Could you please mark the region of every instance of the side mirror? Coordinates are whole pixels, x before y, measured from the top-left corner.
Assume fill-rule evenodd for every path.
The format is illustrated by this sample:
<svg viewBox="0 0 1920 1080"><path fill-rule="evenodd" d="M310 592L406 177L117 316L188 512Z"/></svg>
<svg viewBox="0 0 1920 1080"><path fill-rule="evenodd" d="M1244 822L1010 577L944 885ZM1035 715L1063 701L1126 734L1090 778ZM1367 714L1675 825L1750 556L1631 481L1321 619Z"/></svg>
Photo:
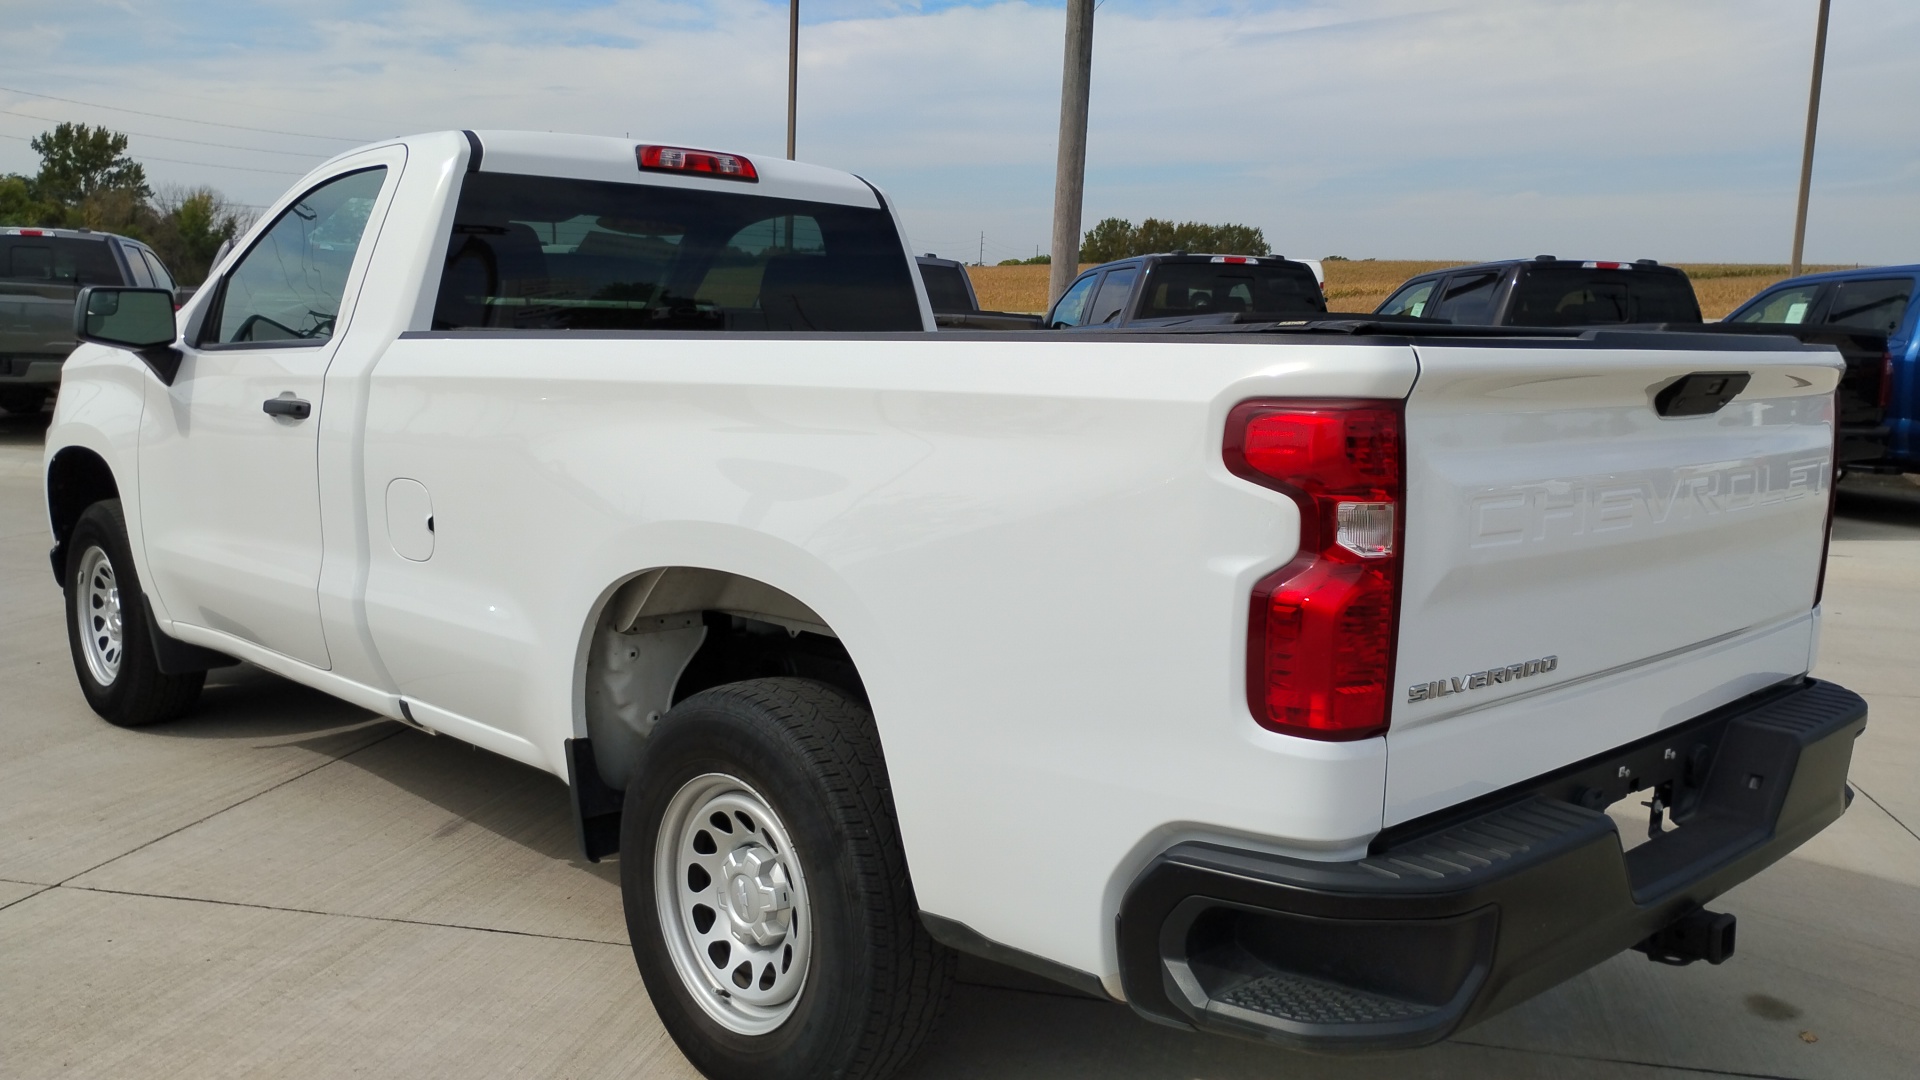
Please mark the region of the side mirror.
<svg viewBox="0 0 1920 1080"><path fill-rule="evenodd" d="M172 291L166 289L105 287L94 286L81 289L76 300L74 322L74 335L78 340L132 350L138 353L164 384L172 385L182 356L173 346L178 335Z"/></svg>

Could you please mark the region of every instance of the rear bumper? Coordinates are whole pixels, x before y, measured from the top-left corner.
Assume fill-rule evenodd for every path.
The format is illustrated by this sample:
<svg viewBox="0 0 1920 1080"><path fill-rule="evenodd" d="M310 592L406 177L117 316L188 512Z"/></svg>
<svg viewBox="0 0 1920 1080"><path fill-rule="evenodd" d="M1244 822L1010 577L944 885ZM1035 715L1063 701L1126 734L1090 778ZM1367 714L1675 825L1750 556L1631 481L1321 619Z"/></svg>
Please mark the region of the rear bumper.
<svg viewBox="0 0 1920 1080"><path fill-rule="evenodd" d="M1839 817L1851 796L1845 782L1854 739L1866 725L1866 702L1837 685L1808 680L1753 696L1641 742L1382 834L1368 858L1346 863L1318 863L1200 843L1178 844L1151 863L1126 894L1117 923L1121 974L1128 1001L1150 1019L1321 1051L1394 1049L1434 1043L1634 945L1774 862ZM1625 853L1604 806L1640 789L1665 796L1679 826Z"/></svg>

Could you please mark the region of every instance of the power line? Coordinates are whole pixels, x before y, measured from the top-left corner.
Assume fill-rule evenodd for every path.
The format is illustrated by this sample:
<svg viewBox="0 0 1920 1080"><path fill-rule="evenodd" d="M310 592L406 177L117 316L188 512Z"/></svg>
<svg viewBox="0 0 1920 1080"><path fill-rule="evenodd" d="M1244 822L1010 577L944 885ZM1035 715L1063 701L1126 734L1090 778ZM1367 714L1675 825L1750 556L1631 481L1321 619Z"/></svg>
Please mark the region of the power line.
<svg viewBox="0 0 1920 1080"><path fill-rule="evenodd" d="M284 176L301 176L305 173L200 162L182 160L142 154L137 160L142 161L156 161L197 167L261 173ZM31 138L0 133L0 138L31 143Z"/></svg>
<svg viewBox="0 0 1920 1080"><path fill-rule="evenodd" d="M317 156L311 152L301 152L283 151L209 142L123 129L115 129L121 134L185 143L202 146L239 150L249 152L301 157L312 161ZM4 109L4 115L15 116L51 123L64 122L56 118L51 118Z"/></svg>
<svg viewBox="0 0 1920 1080"><path fill-rule="evenodd" d="M353 142L368 142L373 140L351 137L323 135L274 129L267 129L208 121L129 109L122 107L92 103L0 85L0 90L32 97L112 111L124 112L129 114L260 133L265 133L334 141Z"/></svg>

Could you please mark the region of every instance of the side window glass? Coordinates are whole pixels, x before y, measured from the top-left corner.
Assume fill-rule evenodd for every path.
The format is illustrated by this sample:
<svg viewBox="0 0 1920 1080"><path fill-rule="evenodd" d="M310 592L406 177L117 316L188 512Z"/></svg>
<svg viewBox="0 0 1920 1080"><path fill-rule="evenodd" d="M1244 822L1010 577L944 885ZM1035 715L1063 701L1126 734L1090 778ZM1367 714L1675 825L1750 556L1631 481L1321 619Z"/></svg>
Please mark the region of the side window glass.
<svg viewBox="0 0 1920 1080"><path fill-rule="evenodd" d="M383 166L342 176L310 191L280 216L227 276L214 341L222 344L274 341L301 341L318 344L331 338L350 271L372 209L387 172Z"/></svg>
<svg viewBox="0 0 1920 1080"><path fill-rule="evenodd" d="M1082 278L1075 282L1056 304L1049 319L1049 326L1078 326L1082 324L1088 303L1100 275L1093 274Z"/></svg>
<svg viewBox="0 0 1920 1080"><path fill-rule="evenodd" d="M1837 285L1826 318L1826 324L1867 330L1877 333L1892 334L1897 331L1905 314L1912 291L1912 278L1844 281Z"/></svg>
<svg viewBox="0 0 1920 1080"><path fill-rule="evenodd" d="M1103 324L1114 320L1124 307L1138 274L1138 267L1126 267L1108 272L1100 286L1086 320L1087 325Z"/></svg>
<svg viewBox="0 0 1920 1080"><path fill-rule="evenodd" d="M1494 302L1503 273L1498 270L1467 275L1457 275L1447 278L1431 308L1429 316L1464 325L1486 325L1492 320Z"/></svg>
<svg viewBox="0 0 1920 1080"><path fill-rule="evenodd" d="M1731 320L1738 323L1800 324L1804 322L1820 290L1820 285L1806 285L1781 289L1765 295Z"/></svg>
<svg viewBox="0 0 1920 1080"><path fill-rule="evenodd" d="M1418 317L1423 314L1437 281L1432 279L1408 285L1394 294L1378 309L1377 314L1390 315L1404 315Z"/></svg>
<svg viewBox="0 0 1920 1080"><path fill-rule="evenodd" d="M176 288L175 283L166 269L157 256L150 252L141 252L152 275L155 286L161 288L172 290Z"/></svg>
<svg viewBox="0 0 1920 1080"><path fill-rule="evenodd" d="M139 249L129 244L121 244L120 250L127 264L129 275L128 284L135 287L148 288L154 287L155 283Z"/></svg>

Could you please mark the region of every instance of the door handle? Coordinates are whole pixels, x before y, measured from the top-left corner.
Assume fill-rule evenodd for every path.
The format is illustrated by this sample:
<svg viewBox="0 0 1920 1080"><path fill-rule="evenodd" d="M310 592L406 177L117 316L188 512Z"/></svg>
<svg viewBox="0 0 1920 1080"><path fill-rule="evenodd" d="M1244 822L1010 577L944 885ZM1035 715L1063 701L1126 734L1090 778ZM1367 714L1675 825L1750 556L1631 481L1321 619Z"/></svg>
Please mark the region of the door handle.
<svg viewBox="0 0 1920 1080"><path fill-rule="evenodd" d="M310 402L295 398L272 398L263 402L262 411L269 416L282 416L297 420L307 419L311 414L312 408Z"/></svg>

